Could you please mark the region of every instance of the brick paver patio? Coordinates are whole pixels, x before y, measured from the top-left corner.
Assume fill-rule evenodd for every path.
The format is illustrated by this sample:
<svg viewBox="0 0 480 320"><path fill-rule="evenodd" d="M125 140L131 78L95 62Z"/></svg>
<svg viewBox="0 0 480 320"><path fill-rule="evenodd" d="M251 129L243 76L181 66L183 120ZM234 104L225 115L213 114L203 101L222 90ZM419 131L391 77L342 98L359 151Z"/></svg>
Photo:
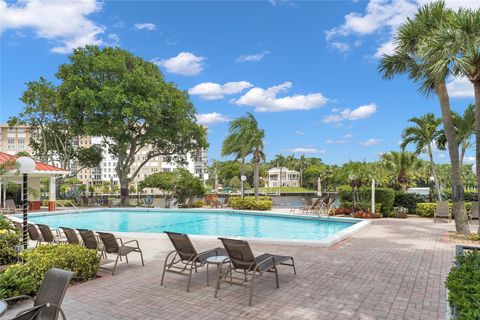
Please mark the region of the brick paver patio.
<svg viewBox="0 0 480 320"><path fill-rule="evenodd" d="M141 238L140 242L146 253L146 267L141 267L138 259L132 256L129 264L121 264L115 277L102 272L99 279L70 287L63 304L68 319L270 319L433 319L445 319L445 291L443 283L454 258L454 245L446 241L447 231L454 228L453 224L436 224L426 219L381 219L349 239L329 248L252 244L254 251L293 255L296 260L298 275L294 275L289 267L280 268L280 289L276 290L273 273L264 275L257 283L253 307L248 307L248 289L236 286L223 285L218 299L213 298L214 288L206 286L206 273L204 269L194 276L191 293L185 292L187 277L167 272L165 287L160 286L162 265L166 253L172 249L171 245L163 235ZM213 241L193 241L199 249L207 249L221 244ZM17 307L8 314L19 311L21 307Z"/></svg>

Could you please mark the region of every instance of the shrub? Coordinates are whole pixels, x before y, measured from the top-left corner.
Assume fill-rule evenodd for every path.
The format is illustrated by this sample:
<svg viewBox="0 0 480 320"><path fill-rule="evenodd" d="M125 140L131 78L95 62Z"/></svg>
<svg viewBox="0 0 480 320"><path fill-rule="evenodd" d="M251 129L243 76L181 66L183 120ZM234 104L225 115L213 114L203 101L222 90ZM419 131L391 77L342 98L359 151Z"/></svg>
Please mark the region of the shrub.
<svg viewBox="0 0 480 320"><path fill-rule="evenodd" d="M415 214L416 212L417 203L423 202L423 198L420 195L408 193L400 191L395 193L394 207L402 207L407 209L409 214Z"/></svg>
<svg viewBox="0 0 480 320"><path fill-rule="evenodd" d="M367 202L357 202L354 208L355 211L363 211L367 212L371 211L371 203ZM352 211L353 203L351 202L342 202L340 206L342 208L347 210ZM375 212L377 213L381 213L381 204L376 202L375 207Z"/></svg>
<svg viewBox="0 0 480 320"><path fill-rule="evenodd" d="M231 197L229 201L230 205L233 209L246 210L258 210L262 211L269 210L273 207L273 201L268 197L261 197L257 200L253 197L244 197L243 199L240 197Z"/></svg>
<svg viewBox="0 0 480 320"><path fill-rule="evenodd" d="M23 259L23 263L10 266L4 273L0 274L0 285L7 282L12 278L17 279L6 287L1 286L0 295L0 299L20 294L34 294L40 285L47 270L51 268L58 268L68 270L75 272L74 281L85 281L95 278L99 267L99 259L95 250L88 249L77 245L65 244L59 245L42 245L32 250L21 253Z"/></svg>
<svg viewBox="0 0 480 320"><path fill-rule="evenodd" d="M204 202L202 201L196 201L196 202L184 204L180 207L184 208L202 208L204 206Z"/></svg>
<svg viewBox="0 0 480 320"><path fill-rule="evenodd" d="M62 200L57 200L55 201L57 206L71 207L76 204L76 200L74 199L60 199ZM48 200L43 200L42 202L42 206L48 206Z"/></svg>
<svg viewBox="0 0 480 320"><path fill-rule="evenodd" d="M21 237L19 233L15 229L13 225L10 220L5 217L4 215L0 215L0 265L4 265L12 263L16 260L16 247L21 244Z"/></svg>
<svg viewBox="0 0 480 320"><path fill-rule="evenodd" d="M348 208L344 208L340 207L342 208L336 208L332 210L334 210L334 214L337 215L350 215L352 211L352 210Z"/></svg>
<svg viewBox="0 0 480 320"><path fill-rule="evenodd" d="M376 203L381 204L382 213L387 217L393 210L394 203L395 199L395 191L390 188L384 188L380 187L375 189L375 195ZM352 202L352 191L351 187L347 186L342 186L337 189L341 203L346 202ZM371 188L361 187L358 191L358 195L361 202L371 202Z"/></svg>
<svg viewBox="0 0 480 320"><path fill-rule="evenodd" d="M434 213L436 209L436 203L417 203L417 207L416 211L417 215L424 217L434 217ZM470 213L471 211L472 204L470 203L465 203L465 208L467 213ZM452 203L449 203L449 207L451 214L453 205Z"/></svg>
<svg viewBox="0 0 480 320"><path fill-rule="evenodd" d="M373 213L369 211L359 211L354 213L353 217L356 218L371 219L378 218L382 217L381 214L377 213Z"/></svg>
<svg viewBox="0 0 480 320"><path fill-rule="evenodd" d="M447 277L446 286L449 291L449 296L448 298L451 309L456 311L457 320L471 320L480 319L480 252L469 252L462 256L457 256L457 265L451 269Z"/></svg>

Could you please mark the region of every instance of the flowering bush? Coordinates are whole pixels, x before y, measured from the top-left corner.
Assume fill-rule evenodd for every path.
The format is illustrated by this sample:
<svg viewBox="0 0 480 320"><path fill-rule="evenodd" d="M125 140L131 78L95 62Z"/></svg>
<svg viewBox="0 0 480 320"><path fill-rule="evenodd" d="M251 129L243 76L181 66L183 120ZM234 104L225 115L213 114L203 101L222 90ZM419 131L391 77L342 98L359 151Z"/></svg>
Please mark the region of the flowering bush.
<svg viewBox="0 0 480 320"><path fill-rule="evenodd" d="M382 216L381 214L377 213L373 213L369 211L357 211L359 212L355 212L353 216L355 218L372 219L381 218Z"/></svg>
<svg viewBox="0 0 480 320"><path fill-rule="evenodd" d="M9 264L16 261L16 247L20 245L21 241L20 234L16 231L14 227L8 219L4 216L0 214L0 265L4 265Z"/></svg>

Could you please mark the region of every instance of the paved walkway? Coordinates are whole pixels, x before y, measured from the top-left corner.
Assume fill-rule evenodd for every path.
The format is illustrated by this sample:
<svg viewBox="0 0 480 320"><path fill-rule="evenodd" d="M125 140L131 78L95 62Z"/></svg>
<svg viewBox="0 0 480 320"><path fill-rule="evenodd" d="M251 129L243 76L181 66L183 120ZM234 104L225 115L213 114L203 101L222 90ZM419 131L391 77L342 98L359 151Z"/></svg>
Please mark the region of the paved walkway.
<svg viewBox="0 0 480 320"><path fill-rule="evenodd" d="M445 319L445 297L444 280L453 263L454 245L446 240L447 230L453 230L453 224L436 224L426 219L383 219L372 222L373 224L349 239L329 248L252 244L253 249L257 252L269 252L295 256L298 274L294 275L289 267L280 268L280 289L276 289L273 274L265 274L257 283L253 307L248 307L248 289L236 286L223 285L218 299L213 298L214 288L206 286L206 272L202 270L194 276L191 292L185 293L186 277L167 272L165 287L160 286L161 270L165 254L173 248L164 236L142 237L140 242L146 253L146 267L141 267L139 259L132 257L129 264L122 264L115 277L101 272L101 278L69 288L63 306L68 319L269 319L415 319L430 320ZM218 246L220 242L206 241L194 241L200 250ZM11 311L19 312L20 306Z"/></svg>

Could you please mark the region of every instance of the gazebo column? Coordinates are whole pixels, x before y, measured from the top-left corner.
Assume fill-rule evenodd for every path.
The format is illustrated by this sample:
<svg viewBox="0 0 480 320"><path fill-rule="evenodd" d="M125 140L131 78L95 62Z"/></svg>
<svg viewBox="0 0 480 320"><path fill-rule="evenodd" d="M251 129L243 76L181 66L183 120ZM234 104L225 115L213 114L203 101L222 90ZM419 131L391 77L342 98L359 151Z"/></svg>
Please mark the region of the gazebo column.
<svg viewBox="0 0 480 320"><path fill-rule="evenodd" d="M53 176L51 177L50 178L49 194L48 211L55 211L56 209L56 178L57 177Z"/></svg>

